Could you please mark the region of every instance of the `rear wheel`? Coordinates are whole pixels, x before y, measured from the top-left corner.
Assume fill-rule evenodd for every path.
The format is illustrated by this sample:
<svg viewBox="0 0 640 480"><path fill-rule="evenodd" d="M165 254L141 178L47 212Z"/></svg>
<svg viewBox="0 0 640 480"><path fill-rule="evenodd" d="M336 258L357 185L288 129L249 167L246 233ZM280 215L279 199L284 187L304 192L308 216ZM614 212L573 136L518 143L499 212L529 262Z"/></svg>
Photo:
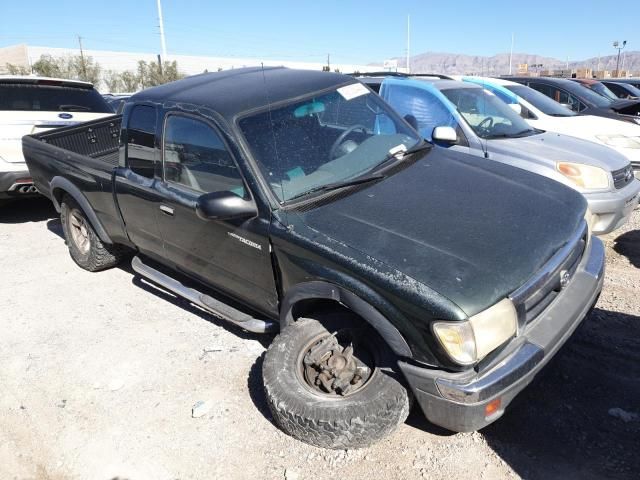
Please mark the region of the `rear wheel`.
<svg viewBox="0 0 640 480"><path fill-rule="evenodd" d="M409 394L397 374L395 357L380 337L368 325L344 315L339 315L328 320L301 319L278 335L267 351L263 367L263 376L266 394L270 408L278 425L287 433L300 440L319 447L339 449L365 447L385 437L407 418L410 408Z"/></svg>
<svg viewBox="0 0 640 480"><path fill-rule="evenodd" d="M117 245L108 245L103 243L95 232L86 216L75 200L69 196L65 196L61 205L61 221L67 245L72 259L81 267L89 271L98 271L115 266L123 259L126 254L124 247Z"/></svg>

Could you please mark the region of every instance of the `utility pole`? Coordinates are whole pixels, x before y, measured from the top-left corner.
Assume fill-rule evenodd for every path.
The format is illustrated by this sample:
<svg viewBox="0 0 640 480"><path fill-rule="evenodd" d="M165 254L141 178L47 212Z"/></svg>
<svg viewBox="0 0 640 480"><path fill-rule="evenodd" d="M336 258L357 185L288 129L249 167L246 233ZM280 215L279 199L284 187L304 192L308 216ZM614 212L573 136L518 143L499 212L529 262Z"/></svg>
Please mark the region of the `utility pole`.
<svg viewBox="0 0 640 480"><path fill-rule="evenodd" d="M509 75L512 75L512 61L513 57L514 41L514 33L512 33L511 45L509 61Z"/></svg>
<svg viewBox="0 0 640 480"><path fill-rule="evenodd" d="M328 53L327 56L327 68L329 72L330 70L330 53Z"/></svg>
<svg viewBox="0 0 640 480"><path fill-rule="evenodd" d="M159 23L160 36L161 40L162 54L162 62L167 61L167 53L165 37L164 30L163 17L162 13L161 0L157 0L157 4Z"/></svg>
<svg viewBox="0 0 640 480"><path fill-rule="evenodd" d="M620 56L621 52L625 47L627 42L628 41L624 40L621 45L618 41L614 41L613 43L613 47L618 50L616 66L616 72L615 77L619 77L620 75L619 67L620 61Z"/></svg>
<svg viewBox="0 0 640 480"><path fill-rule="evenodd" d="M406 59L406 65L407 73L410 73L410 15L407 15L407 38Z"/></svg>
<svg viewBox="0 0 640 480"><path fill-rule="evenodd" d="M79 35L77 35L78 40L79 44L81 61L81 67L83 76L83 80L87 80L86 67L83 50L82 43L82 37Z"/></svg>

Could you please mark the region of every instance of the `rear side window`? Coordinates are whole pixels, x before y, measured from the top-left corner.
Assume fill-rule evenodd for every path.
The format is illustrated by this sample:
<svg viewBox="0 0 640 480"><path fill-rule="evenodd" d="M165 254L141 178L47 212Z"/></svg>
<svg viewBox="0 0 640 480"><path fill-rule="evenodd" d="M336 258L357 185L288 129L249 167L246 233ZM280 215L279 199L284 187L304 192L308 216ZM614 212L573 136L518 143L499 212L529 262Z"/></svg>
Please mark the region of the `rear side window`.
<svg viewBox="0 0 640 480"><path fill-rule="evenodd" d="M578 112L586 108L576 97L565 91L549 85L535 83L531 82L529 86L534 89L542 93L555 101L568 107L575 112Z"/></svg>
<svg viewBox="0 0 640 480"><path fill-rule="evenodd" d="M129 119L127 131L128 136L127 147L127 157L128 167L136 174L149 178L153 178L155 174L158 158L155 146L156 110L154 107L143 105L137 105L132 110Z"/></svg>
<svg viewBox="0 0 640 480"><path fill-rule="evenodd" d="M69 111L103 113L113 113L112 109L98 92L93 89L62 86L23 84L10 84L0 83L0 110L9 111Z"/></svg>
<svg viewBox="0 0 640 480"><path fill-rule="evenodd" d="M456 128L458 125L454 117L445 104L431 92L411 86L399 85L390 85L385 85L385 90L383 94L385 100L403 117L409 117L409 121L420 133L426 139L431 140L431 136L434 129L439 126L450 126Z"/></svg>
<svg viewBox="0 0 640 480"><path fill-rule="evenodd" d="M230 191L241 197L245 196L242 178L235 163L217 132L206 123L191 117L176 115L169 115L165 124L163 154L164 177L166 181L176 183L203 193Z"/></svg>

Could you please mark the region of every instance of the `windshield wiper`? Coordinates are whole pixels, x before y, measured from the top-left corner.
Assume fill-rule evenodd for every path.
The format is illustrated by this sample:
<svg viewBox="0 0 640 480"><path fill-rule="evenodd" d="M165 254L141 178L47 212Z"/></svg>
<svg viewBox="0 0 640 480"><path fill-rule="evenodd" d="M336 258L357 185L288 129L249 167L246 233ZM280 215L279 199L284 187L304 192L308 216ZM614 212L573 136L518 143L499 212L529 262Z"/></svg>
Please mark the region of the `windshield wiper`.
<svg viewBox="0 0 640 480"><path fill-rule="evenodd" d="M65 105L61 105L59 106L59 110L64 111L90 111L90 108L85 106L80 105L66 104Z"/></svg>
<svg viewBox="0 0 640 480"><path fill-rule="evenodd" d="M535 132L537 130L529 128L515 133L504 133L494 134L483 137L483 138L487 139L510 138L516 138L524 136L527 134Z"/></svg>
<svg viewBox="0 0 640 480"><path fill-rule="evenodd" d="M296 195L286 200L289 201L314 193L331 191L351 186L363 184L371 182L385 178L385 175L377 174L373 175L363 176L350 180L347 180L339 182L328 183L311 189Z"/></svg>

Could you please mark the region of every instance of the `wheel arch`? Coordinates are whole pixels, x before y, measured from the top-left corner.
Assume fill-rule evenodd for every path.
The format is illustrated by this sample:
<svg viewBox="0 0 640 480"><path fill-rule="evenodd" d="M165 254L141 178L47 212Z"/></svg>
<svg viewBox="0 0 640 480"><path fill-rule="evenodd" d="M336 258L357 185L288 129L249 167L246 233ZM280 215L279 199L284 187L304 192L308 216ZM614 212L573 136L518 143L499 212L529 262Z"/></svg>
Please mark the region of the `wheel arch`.
<svg viewBox="0 0 640 480"><path fill-rule="evenodd" d="M114 243L109 236L106 231L89 202L79 188L66 178L58 176L53 178L50 183L51 199L57 212L61 212L61 206L62 200L65 194L70 196L77 202L101 241L108 244Z"/></svg>
<svg viewBox="0 0 640 480"><path fill-rule="evenodd" d="M280 318L281 328L285 328L295 322L300 315L295 315L296 309L302 307L300 311L305 312L304 304L312 300L328 304L333 303L346 308L359 316L376 330L394 353L400 356L411 358L413 355L409 346L400 332L378 309L351 291L341 286L325 281L311 281L296 285L288 290L281 303Z"/></svg>

